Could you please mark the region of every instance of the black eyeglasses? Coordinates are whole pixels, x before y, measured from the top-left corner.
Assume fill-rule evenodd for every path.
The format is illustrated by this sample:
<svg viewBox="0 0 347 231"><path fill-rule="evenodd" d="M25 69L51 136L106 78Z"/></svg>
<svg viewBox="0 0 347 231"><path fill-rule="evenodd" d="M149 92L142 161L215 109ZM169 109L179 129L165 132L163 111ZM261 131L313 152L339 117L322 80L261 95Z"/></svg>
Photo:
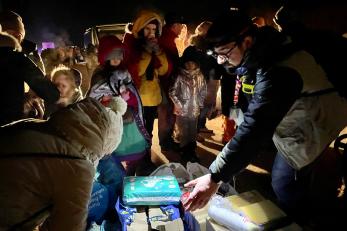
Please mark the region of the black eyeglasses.
<svg viewBox="0 0 347 231"><path fill-rule="evenodd" d="M217 60L218 64L223 64L228 61L230 53L237 47L237 43L235 43L235 45L230 48L225 52L223 53L219 53L215 52L217 55Z"/></svg>
<svg viewBox="0 0 347 231"><path fill-rule="evenodd" d="M229 52L233 52L231 51L237 47L237 43L235 43L235 45L230 48L228 49L230 50L225 51L227 52L222 53L214 52L218 55L223 56L227 56L231 53Z"/></svg>
<svg viewBox="0 0 347 231"><path fill-rule="evenodd" d="M223 64L228 61L229 58L228 57L233 50L237 47L237 43L235 43L235 45L228 49L226 52L222 53L218 53L212 50L207 50L206 54L211 56L215 58L217 60L218 64Z"/></svg>

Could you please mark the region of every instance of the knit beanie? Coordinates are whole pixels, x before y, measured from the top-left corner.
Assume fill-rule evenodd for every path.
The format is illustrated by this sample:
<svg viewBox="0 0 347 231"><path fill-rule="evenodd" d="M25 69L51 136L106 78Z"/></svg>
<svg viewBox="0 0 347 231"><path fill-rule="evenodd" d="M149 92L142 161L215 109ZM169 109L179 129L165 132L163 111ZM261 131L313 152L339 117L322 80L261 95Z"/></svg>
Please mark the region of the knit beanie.
<svg viewBox="0 0 347 231"><path fill-rule="evenodd" d="M236 10L229 10L220 14L213 22L206 35L206 39L210 44L210 46L219 46L224 45L230 42L235 41L237 42L250 31L255 27L251 19L248 15L243 12Z"/></svg>
<svg viewBox="0 0 347 231"><path fill-rule="evenodd" d="M185 49L180 61L181 61L181 65L185 65L183 64L189 61L192 61L196 63L197 65L201 65L200 64L199 60L200 56L198 51L194 46L190 46Z"/></svg>
<svg viewBox="0 0 347 231"><path fill-rule="evenodd" d="M115 36L109 35L110 36L105 36L101 38L99 42L98 53L98 60L101 65L104 65L107 60L116 59L118 59L123 60L123 56L124 50L122 42Z"/></svg>

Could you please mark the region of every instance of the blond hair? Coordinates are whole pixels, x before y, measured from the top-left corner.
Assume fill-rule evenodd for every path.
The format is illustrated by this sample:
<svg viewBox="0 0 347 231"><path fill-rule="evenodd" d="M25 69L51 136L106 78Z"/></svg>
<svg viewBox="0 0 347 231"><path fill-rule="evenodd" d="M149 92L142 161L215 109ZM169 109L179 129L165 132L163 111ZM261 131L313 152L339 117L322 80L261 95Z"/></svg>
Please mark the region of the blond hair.
<svg viewBox="0 0 347 231"><path fill-rule="evenodd" d="M79 101L83 99L83 95L81 89L76 83L74 74L72 69L68 67L63 65L59 65L52 70L51 75L51 81L54 83L57 78L63 75L66 76L67 80L71 83L70 88L68 92L68 94L72 94L68 96L69 100L67 101L65 106L66 106Z"/></svg>
<svg viewBox="0 0 347 231"><path fill-rule="evenodd" d="M56 67L52 70L52 71L50 75L51 77L51 81L54 82L58 76L63 75L67 76L68 80L72 82L73 88L77 88L75 81L75 78L73 73L71 69L68 67L64 65L60 65Z"/></svg>

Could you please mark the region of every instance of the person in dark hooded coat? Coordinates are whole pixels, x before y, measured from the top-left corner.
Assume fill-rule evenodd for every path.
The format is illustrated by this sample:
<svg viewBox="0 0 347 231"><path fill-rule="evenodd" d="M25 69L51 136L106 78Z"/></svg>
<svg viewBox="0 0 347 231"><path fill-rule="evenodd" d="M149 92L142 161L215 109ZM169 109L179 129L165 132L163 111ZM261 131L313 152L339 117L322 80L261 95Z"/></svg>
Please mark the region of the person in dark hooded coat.
<svg viewBox="0 0 347 231"><path fill-rule="evenodd" d="M37 107L40 108L41 103L36 101L36 99L27 100L27 93L25 95L24 82L40 97L48 103L54 104L59 98L59 91L48 78L45 78L43 74L35 64L20 51L21 47L16 39L12 36L6 33L1 32L0 37L0 72L2 76L0 88L0 106L1 110L0 117L0 126L16 120L22 119L26 117L36 117L38 113L43 115L43 111L35 111ZM33 115L30 112L33 108L35 109ZM38 107L30 104L37 104ZM25 105L29 105L29 107L25 107Z"/></svg>

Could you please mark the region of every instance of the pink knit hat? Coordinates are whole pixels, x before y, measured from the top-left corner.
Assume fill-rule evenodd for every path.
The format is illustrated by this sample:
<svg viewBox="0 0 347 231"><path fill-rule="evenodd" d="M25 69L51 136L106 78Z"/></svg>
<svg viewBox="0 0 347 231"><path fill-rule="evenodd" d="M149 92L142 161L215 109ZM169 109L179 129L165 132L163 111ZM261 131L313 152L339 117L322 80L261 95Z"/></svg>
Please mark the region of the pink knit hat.
<svg viewBox="0 0 347 231"><path fill-rule="evenodd" d="M101 38L99 42L98 53L98 60L101 65L104 65L107 60L110 60L114 58L118 59L123 60L124 47L123 46L122 42L115 36L109 35L110 36L105 36Z"/></svg>

